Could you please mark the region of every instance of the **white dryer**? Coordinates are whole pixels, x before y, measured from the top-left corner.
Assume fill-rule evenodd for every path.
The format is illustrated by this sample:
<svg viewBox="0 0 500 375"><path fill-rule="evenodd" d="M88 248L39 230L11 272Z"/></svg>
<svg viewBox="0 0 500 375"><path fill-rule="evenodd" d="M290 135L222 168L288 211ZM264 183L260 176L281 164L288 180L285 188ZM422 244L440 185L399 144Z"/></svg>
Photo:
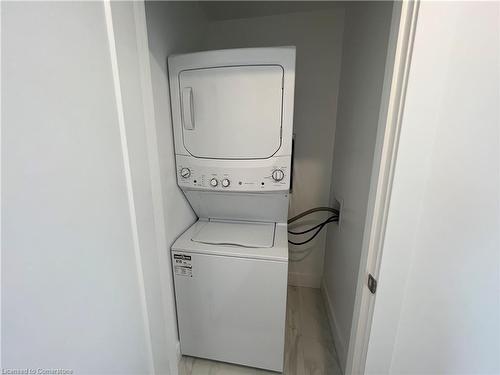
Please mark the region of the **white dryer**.
<svg viewBox="0 0 500 375"><path fill-rule="evenodd" d="M168 61L178 183L200 219L172 245L172 259L181 350L182 354L279 371L283 369L288 257L287 227L288 193L290 184L295 64L295 47L276 47L211 51L172 56Z"/></svg>

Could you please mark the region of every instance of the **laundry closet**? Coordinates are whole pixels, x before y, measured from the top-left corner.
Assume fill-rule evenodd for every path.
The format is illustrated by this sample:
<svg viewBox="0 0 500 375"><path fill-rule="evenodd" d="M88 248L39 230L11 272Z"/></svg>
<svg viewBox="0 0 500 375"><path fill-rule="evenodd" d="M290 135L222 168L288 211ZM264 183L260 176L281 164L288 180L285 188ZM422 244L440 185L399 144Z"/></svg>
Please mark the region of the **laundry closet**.
<svg viewBox="0 0 500 375"><path fill-rule="evenodd" d="M290 168L285 173L287 179L288 219L315 207L329 207L335 211L317 211L289 224L288 234L288 288L284 361L284 373L304 373L310 365L327 374L345 370L362 254L375 148L380 132L379 123L385 79L390 61L393 2L249 2L149 2L145 5L155 112L161 168L167 230L174 238L180 237L200 216L194 198L188 201L179 188L182 184L181 168L174 156L177 152L174 145L176 114L172 112L172 89L167 60L173 56L205 51L283 47L295 47L295 74L293 108L293 139ZM203 143L203 139L197 138L197 151L210 153L226 140ZM271 133L262 132L262 148L272 147ZM181 91L177 95L189 99L190 91ZM225 182L221 179L217 184L238 184L238 180ZM252 155L252 150L243 150L241 145L236 148ZM186 117L188 112L177 115ZM239 292L236 285L232 292ZM315 350L308 354L308 347Z"/></svg>

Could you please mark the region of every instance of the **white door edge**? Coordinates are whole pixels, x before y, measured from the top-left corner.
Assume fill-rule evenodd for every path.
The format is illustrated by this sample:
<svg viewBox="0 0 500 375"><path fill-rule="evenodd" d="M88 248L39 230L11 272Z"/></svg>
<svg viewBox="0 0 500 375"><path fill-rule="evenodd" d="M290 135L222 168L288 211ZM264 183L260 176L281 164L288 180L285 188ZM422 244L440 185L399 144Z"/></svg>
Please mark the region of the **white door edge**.
<svg viewBox="0 0 500 375"><path fill-rule="evenodd" d="M150 187L151 208L147 210L153 219L155 242L156 247L149 249L155 251L158 256L158 270L160 282L161 303L163 310L165 325L161 327L162 333L158 334L149 317L152 308L147 296L149 291L144 276L143 267L144 249L138 244L139 248L136 252L139 282L141 285L144 304L143 311L147 336L148 355L151 363L149 371L151 375L167 373L173 375L177 375L180 354L173 295L173 281L171 277L170 258L169 253L163 250L169 247L165 229L165 218L163 212L163 197L161 192L159 156L158 152L153 91L151 78L150 59L145 1L135 1L121 5L127 7L128 15L133 15L133 20L128 20L131 26L135 26L135 40L131 40L131 44L135 42L132 59L136 59L138 69L134 72L137 76L140 87L140 94L143 110L141 121L144 127L145 139L147 146L147 157L142 161L148 170L149 180L143 182ZM120 14L113 11L113 2L106 0L104 4L106 12L108 27L108 35L114 37L112 17L116 15L116 19L120 20ZM149 226L149 223L143 224L135 219L133 229L138 231L141 226ZM121 60L116 60L114 69L119 78ZM110 41L114 50L115 46L115 41ZM166 339L166 344L163 339L158 339L159 335ZM112 56L117 52L112 50ZM127 164L134 164L128 160Z"/></svg>
<svg viewBox="0 0 500 375"><path fill-rule="evenodd" d="M371 274L378 281L379 271L393 180L394 168L396 163L398 143L402 120L406 90L419 4L419 0L407 2L398 2L394 3L381 104L371 181L361 258L357 284L354 311L351 329L345 374L364 374L371 327L375 297L367 287L368 275Z"/></svg>

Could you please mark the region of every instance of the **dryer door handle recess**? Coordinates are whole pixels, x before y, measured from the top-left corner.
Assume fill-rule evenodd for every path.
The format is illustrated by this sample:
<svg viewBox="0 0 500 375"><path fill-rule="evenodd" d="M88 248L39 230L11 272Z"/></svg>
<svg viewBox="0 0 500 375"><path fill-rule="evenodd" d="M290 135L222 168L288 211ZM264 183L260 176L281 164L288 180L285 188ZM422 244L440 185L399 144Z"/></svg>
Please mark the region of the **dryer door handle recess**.
<svg viewBox="0 0 500 375"><path fill-rule="evenodd" d="M185 87L182 91L182 116L184 129L189 130L194 130L195 126L194 119L193 96L193 92L191 87Z"/></svg>

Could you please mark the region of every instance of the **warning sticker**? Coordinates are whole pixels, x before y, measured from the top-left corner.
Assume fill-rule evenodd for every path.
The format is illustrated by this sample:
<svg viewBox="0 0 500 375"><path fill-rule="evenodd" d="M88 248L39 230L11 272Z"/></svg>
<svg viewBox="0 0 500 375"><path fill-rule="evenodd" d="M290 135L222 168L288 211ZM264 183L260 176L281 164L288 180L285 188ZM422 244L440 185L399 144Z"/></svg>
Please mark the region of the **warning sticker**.
<svg viewBox="0 0 500 375"><path fill-rule="evenodd" d="M182 276L192 277L192 262L191 257L190 255L178 254L174 254L174 269L175 275Z"/></svg>

